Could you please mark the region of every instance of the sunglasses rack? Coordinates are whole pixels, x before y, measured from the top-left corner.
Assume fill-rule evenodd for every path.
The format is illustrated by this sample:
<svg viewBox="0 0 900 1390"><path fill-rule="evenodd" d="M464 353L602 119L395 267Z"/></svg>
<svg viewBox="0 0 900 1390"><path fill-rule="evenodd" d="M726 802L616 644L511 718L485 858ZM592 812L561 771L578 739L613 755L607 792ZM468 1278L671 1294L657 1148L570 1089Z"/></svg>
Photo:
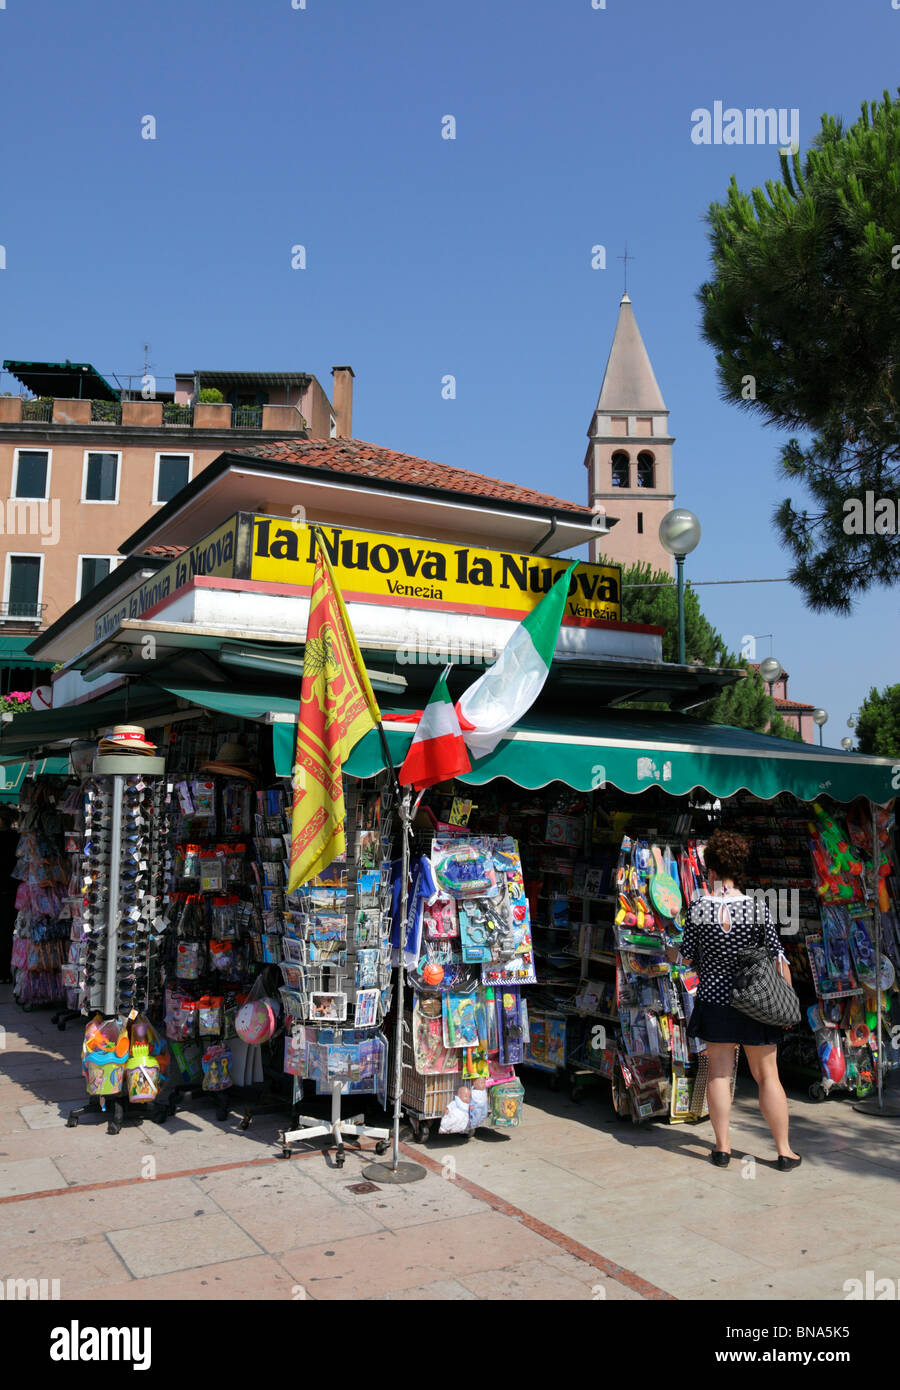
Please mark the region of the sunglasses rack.
<svg viewBox="0 0 900 1390"><path fill-rule="evenodd" d="M168 803L164 759L140 755L112 754L95 757L92 775L82 783L83 817L81 831L80 857L80 939L73 950L82 1012L101 1016L100 1030L118 1023L125 1044L124 1057L129 1055L131 1028L147 1027L146 1017L158 1008L157 963L160 933L166 925L162 914L169 849L167 842ZM156 1095L156 1083L144 1097L133 1088L134 1076L113 1057L105 1065L86 1040L89 1102L69 1114L67 1124L74 1127L83 1113L106 1110L107 1101L113 1101L107 1131L118 1134L131 1099L143 1101L137 1108L141 1118L165 1121L168 1108L149 1100ZM73 908L78 895L70 892Z"/></svg>
<svg viewBox="0 0 900 1390"><path fill-rule="evenodd" d="M294 1075L294 1126L281 1136L283 1157L290 1156L292 1143L329 1136L335 1145L337 1166L344 1163L343 1138L348 1135L375 1138L377 1153L385 1152L390 1131L366 1126L362 1114L343 1121L340 1111L342 1094L375 1094L386 1101L388 1043L379 1030L391 1003L391 812L380 791L362 790L352 783L345 789L347 858L332 864L313 881L287 897L281 971L285 983L280 991L287 1018L285 1068ZM305 1081L314 1081L316 1094L333 1097L330 1122L298 1114Z"/></svg>

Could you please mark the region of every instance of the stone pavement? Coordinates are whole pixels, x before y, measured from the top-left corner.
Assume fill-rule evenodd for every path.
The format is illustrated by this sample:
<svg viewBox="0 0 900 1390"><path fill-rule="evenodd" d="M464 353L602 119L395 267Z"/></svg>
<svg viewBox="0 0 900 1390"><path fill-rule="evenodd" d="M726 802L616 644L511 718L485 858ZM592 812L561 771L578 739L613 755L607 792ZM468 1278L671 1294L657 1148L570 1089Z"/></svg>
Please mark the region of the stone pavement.
<svg viewBox="0 0 900 1390"><path fill-rule="evenodd" d="M766 1166L767 1136L749 1094L739 1094L732 1167L716 1171L705 1160L712 1141L710 1127L636 1127L613 1118L600 1088L575 1104L528 1071L525 1122L514 1132L480 1131L469 1140L437 1136L425 1146L405 1144L405 1157L420 1157L428 1170L423 1182L354 1192L372 1155L349 1152L342 1170L317 1150L280 1161L277 1134L287 1115L260 1114L241 1132L236 1110L221 1124L203 1099L192 1100L167 1125L128 1125L115 1137L95 1115L68 1129L65 1115L85 1098L79 1063L81 1028L77 1022L60 1033L47 1011L21 1012L4 986L0 995L0 1225L0 1279L57 1278L61 1298L268 1299L635 1300L645 1298L841 1299L846 1278L900 1277L897 1122L865 1119L844 1103L795 1102L794 1146L806 1156L800 1171L782 1175Z"/></svg>

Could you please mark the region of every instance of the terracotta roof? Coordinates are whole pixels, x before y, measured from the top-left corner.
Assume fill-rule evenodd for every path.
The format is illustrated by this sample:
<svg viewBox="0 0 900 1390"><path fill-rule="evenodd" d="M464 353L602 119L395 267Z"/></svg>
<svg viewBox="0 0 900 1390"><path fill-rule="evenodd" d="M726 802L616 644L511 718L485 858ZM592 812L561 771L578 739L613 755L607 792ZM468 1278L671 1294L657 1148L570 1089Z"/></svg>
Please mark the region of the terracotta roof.
<svg viewBox="0 0 900 1390"><path fill-rule="evenodd" d="M183 553L187 547L179 545L148 545L139 554L151 557L174 558Z"/></svg>
<svg viewBox="0 0 900 1390"><path fill-rule="evenodd" d="M784 699L777 697L773 697L773 703L780 709L788 709L796 711L812 711L817 708L815 705Z"/></svg>
<svg viewBox="0 0 900 1390"><path fill-rule="evenodd" d="M562 511L591 519L590 509L580 504L487 476L402 453L356 439L308 440L290 439L243 446L234 452L245 456L304 465L336 473L359 476L421 488L434 488L468 495Z"/></svg>

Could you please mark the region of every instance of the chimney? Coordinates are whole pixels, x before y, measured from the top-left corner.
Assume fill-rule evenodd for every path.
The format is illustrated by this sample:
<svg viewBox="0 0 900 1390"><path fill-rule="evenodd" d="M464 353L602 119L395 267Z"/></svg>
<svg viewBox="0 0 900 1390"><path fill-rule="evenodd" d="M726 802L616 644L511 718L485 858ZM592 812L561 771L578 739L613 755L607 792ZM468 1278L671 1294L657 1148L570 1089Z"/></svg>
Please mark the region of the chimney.
<svg viewBox="0 0 900 1390"><path fill-rule="evenodd" d="M336 434L338 438L352 438L353 383L354 373L352 367L346 365L332 367L333 383L333 411L336 423Z"/></svg>

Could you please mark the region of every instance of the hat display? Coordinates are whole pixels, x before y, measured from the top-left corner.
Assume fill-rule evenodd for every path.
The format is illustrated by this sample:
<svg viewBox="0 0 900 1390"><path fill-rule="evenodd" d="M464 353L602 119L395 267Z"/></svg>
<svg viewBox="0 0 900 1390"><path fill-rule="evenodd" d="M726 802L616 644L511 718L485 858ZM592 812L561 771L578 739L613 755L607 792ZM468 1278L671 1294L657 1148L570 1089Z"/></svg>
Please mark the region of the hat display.
<svg viewBox="0 0 900 1390"><path fill-rule="evenodd" d="M258 769L251 763L249 752L243 744L235 741L224 743L215 759L201 765L199 772L240 778L250 781L258 781Z"/></svg>
<svg viewBox="0 0 900 1390"><path fill-rule="evenodd" d="M157 745L145 739L145 729L141 726L123 725L115 725L109 734L99 740L97 753L102 756L114 754L144 754L151 755L156 752Z"/></svg>

